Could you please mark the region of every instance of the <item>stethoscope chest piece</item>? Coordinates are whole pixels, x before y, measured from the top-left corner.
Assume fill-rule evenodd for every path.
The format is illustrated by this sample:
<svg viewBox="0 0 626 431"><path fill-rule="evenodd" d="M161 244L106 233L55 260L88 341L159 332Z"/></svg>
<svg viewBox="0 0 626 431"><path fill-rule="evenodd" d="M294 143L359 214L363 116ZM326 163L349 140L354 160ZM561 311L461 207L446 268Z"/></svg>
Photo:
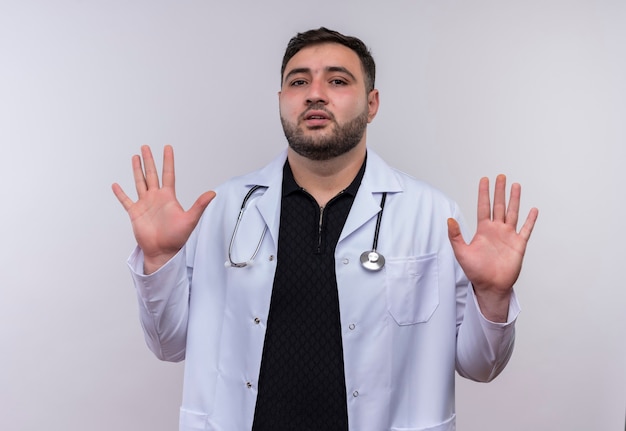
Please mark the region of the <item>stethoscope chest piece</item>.
<svg viewBox="0 0 626 431"><path fill-rule="evenodd" d="M371 251L366 251L362 253L360 257L360 261L363 267L368 270L373 271L378 271L382 269L385 263L385 259L383 255L373 250L369 250Z"/></svg>
<svg viewBox="0 0 626 431"><path fill-rule="evenodd" d="M385 266L385 259L383 255L377 252L378 238L379 237L381 221L387 194L385 191L382 195L380 206L381 208L377 217L372 249L363 252L360 257L360 262L364 268L370 271L379 271Z"/></svg>

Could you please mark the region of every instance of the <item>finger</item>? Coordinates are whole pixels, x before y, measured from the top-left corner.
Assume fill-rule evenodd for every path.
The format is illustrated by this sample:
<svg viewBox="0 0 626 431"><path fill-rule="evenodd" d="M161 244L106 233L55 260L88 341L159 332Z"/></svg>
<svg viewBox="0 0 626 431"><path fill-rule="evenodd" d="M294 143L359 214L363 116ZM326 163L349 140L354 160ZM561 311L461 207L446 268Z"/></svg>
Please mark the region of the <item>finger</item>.
<svg viewBox="0 0 626 431"><path fill-rule="evenodd" d="M493 221L499 221L504 222L506 213L506 175L501 174L496 177L496 180L494 190L493 217Z"/></svg>
<svg viewBox="0 0 626 431"><path fill-rule="evenodd" d="M478 222L485 220L490 220L491 214L491 206L489 192L489 179L486 177L482 177L479 183L478 203L477 210L477 218Z"/></svg>
<svg viewBox="0 0 626 431"><path fill-rule="evenodd" d="M454 218L447 218L448 236L453 249L456 255L458 249L466 245L461 232L459 224Z"/></svg>
<svg viewBox="0 0 626 431"><path fill-rule="evenodd" d="M112 186L112 188L113 192L118 200L122 205L127 212L129 209L134 203L125 193L119 184L115 183Z"/></svg>
<svg viewBox="0 0 626 431"><path fill-rule="evenodd" d="M529 240L538 217L538 208L532 208L529 212L525 222L520 231L519 234L526 242Z"/></svg>
<svg viewBox="0 0 626 431"><path fill-rule="evenodd" d="M154 188L159 189L159 179L154 160L150 147L144 144L141 149L145 173L145 178L146 184L148 189Z"/></svg>
<svg viewBox="0 0 626 431"><path fill-rule="evenodd" d="M196 200L192 206L188 211L188 213L194 222L194 224L197 223L206 208L216 195L216 193L212 191L209 191L204 193Z"/></svg>
<svg viewBox="0 0 626 431"><path fill-rule="evenodd" d="M506 216L506 223L510 225L515 229L517 225L519 216L519 210L521 194L521 187L519 183L514 183L511 187L511 189L507 211Z"/></svg>
<svg viewBox="0 0 626 431"><path fill-rule="evenodd" d="M145 178L141 160L141 157L135 154L132 158L132 165L133 175L135 183L135 186L138 196L142 196L147 189L146 179Z"/></svg>
<svg viewBox="0 0 626 431"><path fill-rule="evenodd" d="M168 187L175 188L175 169L173 149L171 145L166 145L164 148L163 158L163 162L162 183L163 187Z"/></svg>

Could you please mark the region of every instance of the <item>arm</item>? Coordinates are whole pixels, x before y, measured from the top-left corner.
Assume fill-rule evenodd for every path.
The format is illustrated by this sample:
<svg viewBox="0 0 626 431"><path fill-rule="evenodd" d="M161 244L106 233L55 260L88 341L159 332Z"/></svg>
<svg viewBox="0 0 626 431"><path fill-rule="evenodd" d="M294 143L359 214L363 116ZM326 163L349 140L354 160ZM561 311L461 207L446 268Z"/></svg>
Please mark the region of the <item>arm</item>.
<svg viewBox="0 0 626 431"><path fill-rule="evenodd" d="M488 321L480 311L477 299L471 284L467 283L467 279L463 276L464 284L457 286L457 291L460 316L458 321L456 345L456 369L461 376L477 381L484 382L491 381L501 373L512 356L515 338L515 321L520 309L514 293L512 294L508 312L508 322L502 323Z"/></svg>
<svg viewBox="0 0 626 431"><path fill-rule="evenodd" d="M476 233L469 245L464 242L459 225L455 219L448 219L448 233L455 256L462 269L457 276L457 299L460 311L457 338L456 368L460 375L478 381L491 381L503 370L512 354L515 337L515 321L520 309L512 288L519 275L525 250L538 213L536 208L531 210L520 232L516 233L521 189L518 183L513 185L508 209L505 200L506 178L501 174L496 180L493 211L489 199L489 181L485 178L481 179L479 187L478 210L478 225Z"/></svg>
<svg viewBox="0 0 626 431"><path fill-rule="evenodd" d="M151 351L161 360L177 362L185 358L189 306L190 281L188 275L190 271L186 264L186 246L168 262L152 274L145 275L143 271L144 260L142 251L138 246L128 259L128 264L136 290L139 308L139 315L146 342Z"/></svg>
<svg viewBox="0 0 626 431"><path fill-rule="evenodd" d="M113 184L112 190L129 215L138 247L129 259L129 264L138 295L141 321L148 345L159 359L176 361L184 358L189 295L189 280L184 247L204 210L215 196L215 192L206 192L199 197L187 213L176 200L173 149L169 146L165 146L163 162L163 182L161 187L150 147L142 146L142 158L133 155L132 164L138 199L135 203L127 196L118 184Z"/></svg>

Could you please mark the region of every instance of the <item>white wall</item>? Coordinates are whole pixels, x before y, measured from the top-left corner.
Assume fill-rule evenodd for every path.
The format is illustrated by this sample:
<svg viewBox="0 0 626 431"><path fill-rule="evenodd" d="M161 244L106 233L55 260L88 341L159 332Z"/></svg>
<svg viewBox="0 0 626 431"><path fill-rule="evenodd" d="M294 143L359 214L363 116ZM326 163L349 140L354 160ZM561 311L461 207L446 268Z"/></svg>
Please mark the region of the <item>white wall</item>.
<svg viewBox="0 0 626 431"><path fill-rule="evenodd" d="M175 145L180 199L188 207L198 194L226 179L258 166L285 146L276 111L280 61L287 40L298 31L323 25L362 37L372 48L378 63L382 107L369 133L369 144L394 165L437 186L459 201L472 223L478 177L503 172L524 185L523 210L537 205L541 212L517 290L524 309L519 321L516 354L501 377L487 386L458 379L458 430L623 430L626 401L626 291L621 270L626 263L624 247L626 103L626 2L616 0L468 1L453 0L380 2L328 0L313 2L280 1L22 1L0 0L0 430L176 430L183 365L158 362L145 347L137 318L134 294L124 261L134 244L127 217L109 189L115 180L132 192L130 157L145 143L159 152L166 142Z"/></svg>

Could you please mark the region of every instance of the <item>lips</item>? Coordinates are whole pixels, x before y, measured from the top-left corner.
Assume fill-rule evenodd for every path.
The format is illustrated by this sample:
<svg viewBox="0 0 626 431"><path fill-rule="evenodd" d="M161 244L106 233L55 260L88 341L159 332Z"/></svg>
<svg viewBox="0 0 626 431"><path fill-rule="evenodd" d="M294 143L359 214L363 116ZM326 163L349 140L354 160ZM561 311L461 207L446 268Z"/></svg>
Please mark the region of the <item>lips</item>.
<svg viewBox="0 0 626 431"><path fill-rule="evenodd" d="M324 111L318 110L312 110L305 112L303 119L305 120L327 120L331 119L331 116Z"/></svg>
<svg viewBox="0 0 626 431"><path fill-rule="evenodd" d="M303 120L303 124L309 129L319 129L324 128L329 125L331 121L330 117L326 114L320 114L310 113L305 115Z"/></svg>

